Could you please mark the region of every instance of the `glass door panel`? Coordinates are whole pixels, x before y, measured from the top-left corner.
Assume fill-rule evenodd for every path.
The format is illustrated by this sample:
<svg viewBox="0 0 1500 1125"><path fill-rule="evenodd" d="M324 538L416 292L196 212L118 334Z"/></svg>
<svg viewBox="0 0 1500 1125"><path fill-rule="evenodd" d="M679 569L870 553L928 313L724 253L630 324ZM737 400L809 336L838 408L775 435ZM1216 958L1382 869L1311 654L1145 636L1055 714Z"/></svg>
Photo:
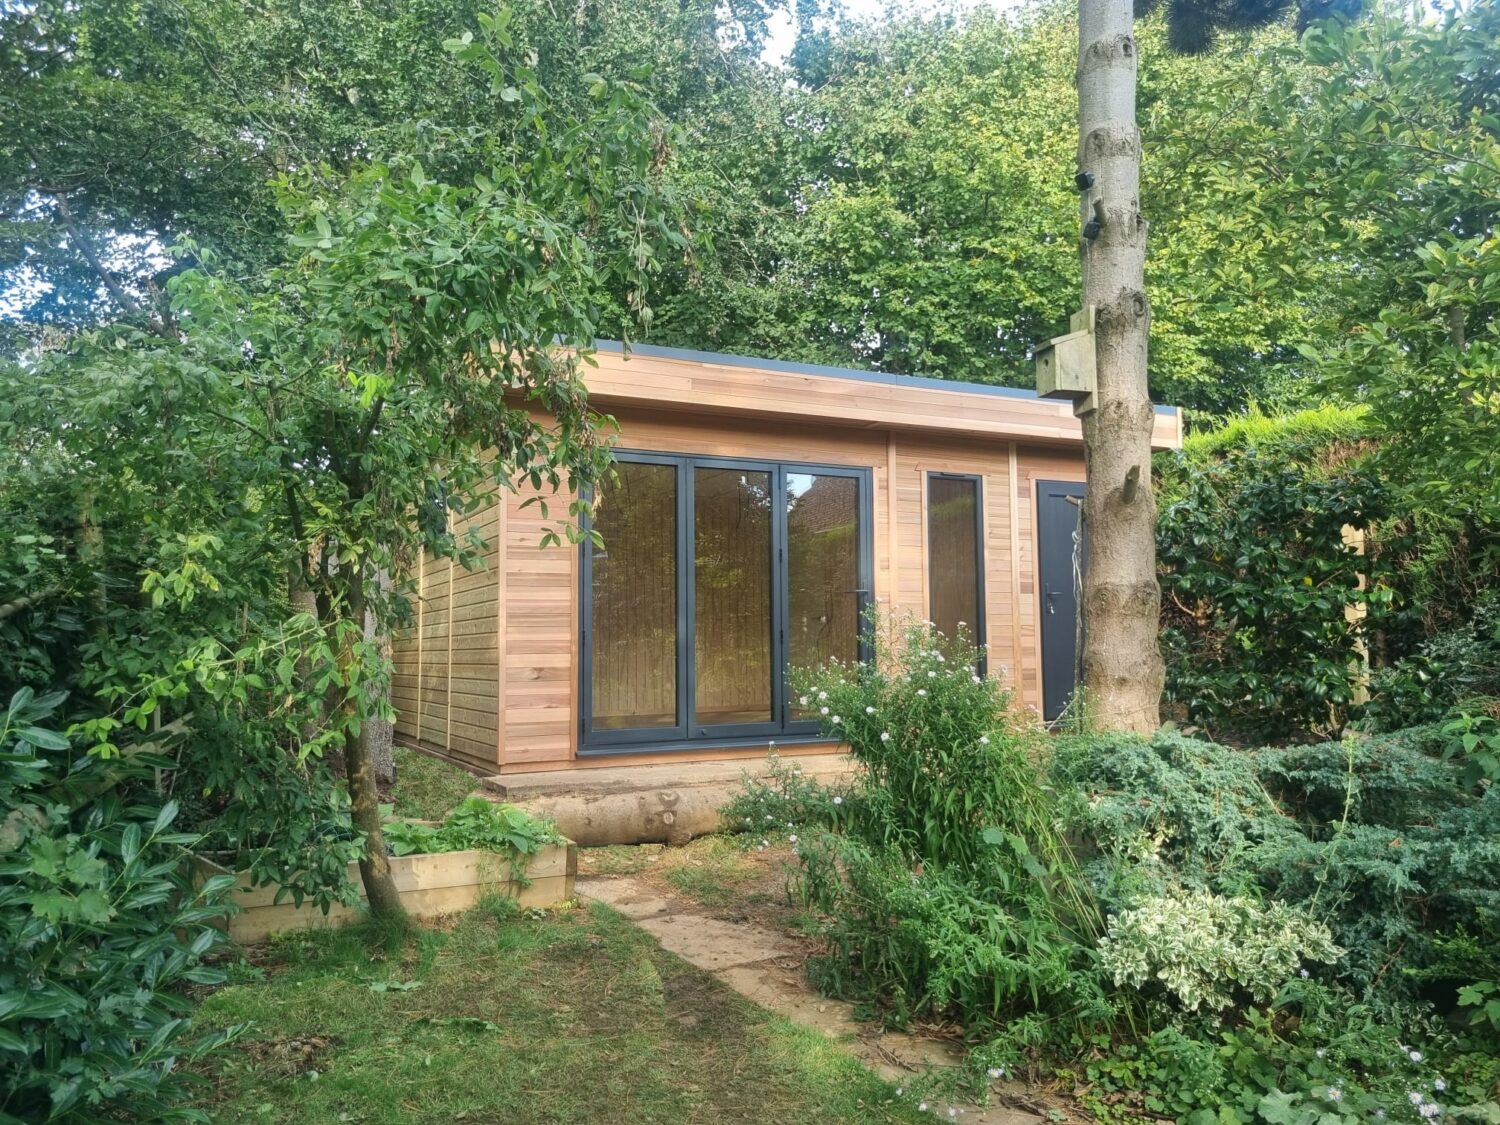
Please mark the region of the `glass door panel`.
<svg viewBox="0 0 1500 1125"><path fill-rule="evenodd" d="M593 528L603 538L603 546L593 548L589 627L592 652L590 675L591 727L599 731L678 727L677 625L678 621L677 542L677 471L674 465L621 461L614 467L619 480L604 487L593 515Z"/></svg>
<svg viewBox="0 0 1500 1125"><path fill-rule="evenodd" d="M768 471L700 467L693 470L695 727L765 724L774 721L772 637L772 474Z"/></svg>
<svg viewBox="0 0 1500 1125"><path fill-rule="evenodd" d="M982 577L982 557L980 539L980 480L976 477L931 474L928 479L928 564L931 620L938 631L956 647L961 636L966 647L983 644Z"/></svg>
<svg viewBox="0 0 1500 1125"><path fill-rule="evenodd" d="M832 660L854 664L860 657L860 618L866 592L860 582L859 481L853 476L791 471L785 473L785 494L788 628L786 661L789 668L804 670L822 667Z"/></svg>

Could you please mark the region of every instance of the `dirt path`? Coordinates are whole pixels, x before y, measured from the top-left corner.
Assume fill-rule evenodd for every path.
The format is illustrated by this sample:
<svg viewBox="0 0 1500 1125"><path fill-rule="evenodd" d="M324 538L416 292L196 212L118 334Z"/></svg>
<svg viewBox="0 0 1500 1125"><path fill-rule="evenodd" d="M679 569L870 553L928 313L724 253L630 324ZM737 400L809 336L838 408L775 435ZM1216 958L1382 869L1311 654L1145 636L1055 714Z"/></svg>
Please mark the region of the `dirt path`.
<svg viewBox="0 0 1500 1125"><path fill-rule="evenodd" d="M881 1030L878 1026L853 1019L853 1005L821 996L808 985L802 968L809 949L794 933L765 924L765 911L710 908L673 889L671 881L653 871L639 874L587 874L577 880L577 893L612 907L657 939L665 949L709 973L754 1003L841 1042L881 1074L897 1084L962 1064L961 1047L952 1041ZM988 1107L934 1096L930 1108L940 1119L955 1119L974 1125L1038 1125L1049 1109L1019 1083L994 1081ZM751 893L746 900L753 902L766 896Z"/></svg>

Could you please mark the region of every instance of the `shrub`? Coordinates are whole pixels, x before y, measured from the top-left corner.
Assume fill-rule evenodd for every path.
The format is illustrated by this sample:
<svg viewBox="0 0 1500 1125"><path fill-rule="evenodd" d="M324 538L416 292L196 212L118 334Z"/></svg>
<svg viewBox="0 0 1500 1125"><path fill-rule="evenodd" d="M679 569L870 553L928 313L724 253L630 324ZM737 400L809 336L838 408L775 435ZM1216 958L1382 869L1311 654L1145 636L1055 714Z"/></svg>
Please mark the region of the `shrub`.
<svg viewBox="0 0 1500 1125"><path fill-rule="evenodd" d="M1284 815L1256 773L1252 756L1163 729L1149 739L1091 735L1058 737L1052 759L1052 785L1065 796L1064 812L1076 836L1090 843L1084 866L1106 910L1123 911L1145 896L1162 894L1176 887L1258 897L1260 887L1253 858L1260 848L1293 838L1297 828Z"/></svg>
<svg viewBox="0 0 1500 1125"><path fill-rule="evenodd" d="M781 838L818 827L833 827L849 815L855 794L852 786L840 782L826 785L807 775L795 760L782 759L773 749L767 778L744 776L740 790L721 810L721 821L728 832L757 835L766 839Z"/></svg>
<svg viewBox="0 0 1500 1125"><path fill-rule="evenodd" d="M1158 529L1158 552L1165 605L1163 645L1168 662L1167 699L1182 704L1191 720L1259 738L1338 728L1355 696L1351 672L1369 623L1357 623L1346 611L1363 603L1377 622L1393 595L1380 557L1356 553L1344 544L1343 528L1367 529L1392 503L1383 484L1366 472L1306 464L1309 451L1247 447L1210 464L1180 469L1179 497L1163 506Z"/></svg>
<svg viewBox="0 0 1500 1125"><path fill-rule="evenodd" d="M1109 919L1107 935L1100 940L1101 964L1117 983L1140 988L1152 979L1160 981L1187 1011L1226 1009L1235 1001L1234 985L1260 1002L1268 1002L1308 959L1333 963L1343 953L1333 942L1328 928L1280 902L1263 906L1248 897L1229 898L1199 891L1171 892L1146 901Z"/></svg>
<svg viewBox="0 0 1500 1125"><path fill-rule="evenodd" d="M96 1121L120 1116L150 1121L189 1116L177 1104L182 1063L215 1046L229 1034L193 1038L182 984L217 982L222 976L201 962L224 938L211 923L224 912L222 897L233 880L224 876L193 888L185 860L197 837L172 830L178 806L153 789L153 769L170 769L172 762L143 752L113 762L71 757L68 740L50 727L62 694L35 697L23 688L0 713L0 949L0 1115L27 1120Z"/></svg>
<svg viewBox="0 0 1500 1125"><path fill-rule="evenodd" d="M879 1001L896 1022L920 1014L952 1013L973 1031L996 1030L1007 1017L1028 1013L1051 1028L1038 1033L1062 1041L1076 1029L1108 1018L1111 1009L1099 982L1094 947L1099 918L1059 826L1052 796L1040 783L1035 756L1045 746L1036 732L1019 726L1007 710L1008 698L992 681L974 675L977 653L962 653L924 626L882 637L873 663L853 668L834 666L808 684L804 705L819 710L826 732L846 739L863 779L833 831L815 831L800 842L802 894L823 916L827 953L813 968L822 986L836 993Z"/></svg>
<svg viewBox="0 0 1500 1125"><path fill-rule="evenodd" d="M1421 643L1417 651L1373 672L1370 678L1371 699L1359 712L1360 725L1378 731L1397 729L1417 723L1438 722L1455 705L1473 696L1500 696L1500 589L1483 591L1473 604L1471 619L1437 633Z"/></svg>
<svg viewBox="0 0 1500 1125"><path fill-rule="evenodd" d="M1371 1121L1424 1122L1463 1109L1489 1119L1495 1108L1472 1104L1487 1102L1487 1095L1436 1063L1431 1046L1425 1050L1414 1043L1451 1047L1451 1040L1432 1016L1413 1009L1392 1010L1363 1002L1346 991L1311 980L1296 980L1269 1007L1247 1009L1241 1021L1219 1031L1220 1052L1226 1064L1226 1082L1194 1110L1187 1120L1221 1120L1224 1108L1232 1109L1238 1120L1276 1125L1359 1125Z"/></svg>
<svg viewBox="0 0 1500 1125"><path fill-rule="evenodd" d="M248 872L254 885L282 886L296 905L310 902L324 909L336 901L352 906L359 901L356 887L347 878L348 865L362 853L363 836L352 828L347 792L321 755L300 755L263 722L225 715L208 700L201 700L193 713L191 748L182 752L176 791L182 794L184 819L202 832L199 850L215 854L230 870ZM233 747L233 752L213 751L206 747Z"/></svg>
<svg viewBox="0 0 1500 1125"><path fill-rule="evenodd" d="M1119 1118L1119 1107L1152 1117L1169 1116L1191 1125L1237 1122L1265 1125L1360 1125L1369 1121L1418 1122L1459 1110L1480 1120L1490 1119L1481 1073L1476 1084L1466 1070L1440 1070L1426 1052L1411 1045L1388 1012L1357 1001L1346 992L1298 978L1265 1007L1248 1007L1235 1022L1187 1031L1171 1026L1157 1029L1137 1042L1118 1045L1083 1069L1091 1087L1084 1102L1103 1118ZM1432 1021L1415 1016L1403 1021L1426 1038L1444 1038Z"/></svg>
<svg viewBox="0 0 1500 1125"><path fill-rule="evenodd" d="M477 849L492 851L512 858L512 870L518 875L524 873L526 862L548 844L560 843L563 839L552 821L536 817L519 807L494 803L477 794L465 798L438 826L409 821L390 821L386 826L386 842L392 853L398 856L421 853L438 853Z"/></svg>
<svg viewBox="0 0 1500 1125"><path fill-rule="evenodd" d="M1326 407L1274 418L1253 411L1212 430L1190 434L1181 450L1156 457L1161 512L1157 542L1163 592L1163 646L1167 661L1167 695L1194 722L1243 741L1336 731L1352 716L1369 729L1390 730L1434 720L1467 695L1500 695L1500 526L1461 499L1435 507L1388 475L1370 470L1381 440L1360 410ZM1373 666L1369 702L1356 707L1350 667L1364 648ZM1364 554L1346 549L1341 532L1345 525L1364 531ZM1367 612L1363 618L1344 611L1361 603Z"/></svg>
<svg viewBox="0 0 1500 1125"><path fill-rule="evenodd" d="M1345 954L1337 975L1356 990L1390 1002L1415 995L1420 985L1413 973L1436 960L1435 939L1500 914L1500 789L1466 781L1460 762L1443 760L1441 729L1427 727L1390 735L1296 747L1237 752L1165 731L1148 740L1114 736L1060 739L1053 772L1054 784L1075 793L1067 807L1070 824L1099 849L1084 862L1109 911L1127 910L1143 896L1180 888L1272 899L1303 909L1328 926Z"/></svg>

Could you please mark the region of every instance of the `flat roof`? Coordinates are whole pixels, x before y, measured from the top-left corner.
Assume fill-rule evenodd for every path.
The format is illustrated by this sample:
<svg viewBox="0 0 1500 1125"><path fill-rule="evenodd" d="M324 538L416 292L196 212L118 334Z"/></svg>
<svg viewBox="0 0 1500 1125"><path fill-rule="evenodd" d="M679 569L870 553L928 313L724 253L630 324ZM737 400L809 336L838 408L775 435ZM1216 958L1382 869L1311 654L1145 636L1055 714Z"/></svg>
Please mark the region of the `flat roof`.
<svg viewBox="0 0 1500 1125"><path fill-rule="evenodd" d="M1051 402L1056 400L1044 399L1033 389L922 376L903 375L871 370L802 363L691 349L632 343L628 347L629 353L649 357L711 363L724 366L735 366L803 375L823 376L879 384L982 394L1027 400ZM627 345L619 340L599 339L593 342L596 350L625 353ZM1181 412L1178 407L1153 403L1154 413L1173 416Z"/></svg>

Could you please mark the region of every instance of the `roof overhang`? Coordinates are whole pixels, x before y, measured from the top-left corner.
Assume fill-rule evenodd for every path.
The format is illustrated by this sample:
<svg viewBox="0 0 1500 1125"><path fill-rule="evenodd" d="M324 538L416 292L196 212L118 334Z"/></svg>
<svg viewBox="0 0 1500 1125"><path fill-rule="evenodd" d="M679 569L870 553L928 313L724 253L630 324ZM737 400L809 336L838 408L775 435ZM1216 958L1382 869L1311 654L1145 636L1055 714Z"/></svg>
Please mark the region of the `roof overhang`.
<svg viewBox="0 0 1500 1125"><path fill-rule="evenodd" d="M1069 403L1040 398L1031 390L795 363L648 345L625 346L613 341L598 341L584 376L591 403L607 411L621 407L728 415L873 429L916 429L961 435L1053 444L1082 444L1082 429ZM1182 414L1176 407L1156 406L1151 446L1157 450L1181 448Z"/></svg>

